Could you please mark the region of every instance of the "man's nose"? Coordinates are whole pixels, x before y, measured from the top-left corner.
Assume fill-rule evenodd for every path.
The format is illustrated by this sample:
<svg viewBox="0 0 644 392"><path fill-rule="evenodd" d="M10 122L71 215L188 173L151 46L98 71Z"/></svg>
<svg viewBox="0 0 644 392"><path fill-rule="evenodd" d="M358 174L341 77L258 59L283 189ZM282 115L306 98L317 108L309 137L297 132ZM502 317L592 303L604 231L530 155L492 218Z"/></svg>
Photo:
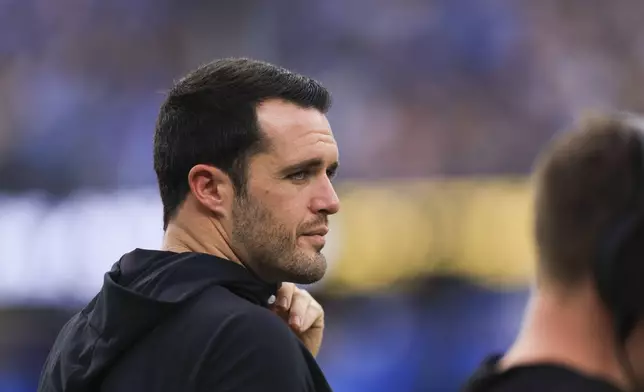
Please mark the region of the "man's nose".
<svg viewBox="0 0 644 392"><path fill-rule="evenodd" d="M331 182L327 180L320 190L319 193L312 201L311 209L312 209L314 213L323 213L327 215L331 215L337 213L340 208L340 201L338 196Z"/></svg>

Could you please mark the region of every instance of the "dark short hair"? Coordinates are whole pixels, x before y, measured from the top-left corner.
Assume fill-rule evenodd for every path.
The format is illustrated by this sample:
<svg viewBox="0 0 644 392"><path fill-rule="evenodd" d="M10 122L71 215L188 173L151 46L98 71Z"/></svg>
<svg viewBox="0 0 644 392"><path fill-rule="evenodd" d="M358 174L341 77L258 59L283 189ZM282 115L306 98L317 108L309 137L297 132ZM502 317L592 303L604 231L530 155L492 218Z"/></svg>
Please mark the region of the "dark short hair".
<svg viewBox="0 0 644 392"><path fill-rule="evenodd" d="M573 285L591 276L593 259L597 257L601 243L607 232L633 208L633 200L642 180L642 155L640 137L642 130L626 117L618 114L589 117L577 123L571 130L560 135L541 153L535 172L535 232L537 249L539 254L539 272L543 277L565 285ZM644 241L637 241L636 247L629 247L629 259L644 256Z"/></svg>
<svg viewBox="0 0 644 392"><path fill-rule="evenodd" d="M281 99L305 108L314 108L325 114L330 106L330 94L318 81L265 62L242 58L228 58L211 62L189 73L173 86L161 107L156 126L154 141L154 165L163 206L164 231L189 192L188 173L196 164L207 164L217 167L229 175L237 192L244 192L248 157L267 148L257 121L256 106L267 99Z"/></svg>

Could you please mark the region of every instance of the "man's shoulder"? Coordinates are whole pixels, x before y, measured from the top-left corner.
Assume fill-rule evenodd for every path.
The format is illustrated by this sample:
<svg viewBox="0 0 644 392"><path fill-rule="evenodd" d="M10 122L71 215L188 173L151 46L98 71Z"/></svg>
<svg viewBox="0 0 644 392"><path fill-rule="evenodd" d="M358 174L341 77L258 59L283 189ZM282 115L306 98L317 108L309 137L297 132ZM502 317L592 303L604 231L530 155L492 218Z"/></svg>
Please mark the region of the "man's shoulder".
<svg viewBox="0 0 644 392"><path fill-rule="evenodd" d="M182 324L187 328L198 335L204 334L217 340L233 341L237 335L247 339L256 340L270 338L272 342L282 345L286 342L292 341L294 337L285 322L267 308L251 302L233 293L222 287L215 287L204 292L176 316L176 321Z"/></svg>
<svg viewBox="0 0 644 392"><path fill-rule="evenodd" d="M501 356L494 356L485 360L463 388L463 392L514 392L518 391L527 392L547 391L560 392L568 391L573 392L577 391L592 392L621 392L618 388L603 380L586 375L566 366L548 363L516 366L503 371L498 370L496 364Z"/></svg>
<svg viewBox="0 0 644 392"><path fill-rule="evenodd" d="M328 390L328 385L312 356L282 319L267 308L248 302L239 306L224 306L213 301L213 297L221 294L207 294L195 304L192 315L204 321L190 339L192 348L200 351L197 361L193 363L195 381L199 390L245 390L249 391L270 390L298 390L303 391ZM209 339L203 338L209 333ZM190 317L195 322L200 322Z"/></svg>
<svg viewBox="0 0 644 392"><path fill-rule="evenodd" d="M264 390L264 386L273 386L271 379L278 375L280 382L278 390L311 390L301 387L302 381L312 378L306 374L309 370L296 337L282 320L268 309L239 297L222 287L213 287L187 303L169 319L162 323L123 357L107 380L110 390L120 390L124 379L133 384L133 378L137 378L137 383L161 382L166 390L177 390L177 386L183 385L183 390L205 391L214 390L240 390L255 391Z"/></svg>

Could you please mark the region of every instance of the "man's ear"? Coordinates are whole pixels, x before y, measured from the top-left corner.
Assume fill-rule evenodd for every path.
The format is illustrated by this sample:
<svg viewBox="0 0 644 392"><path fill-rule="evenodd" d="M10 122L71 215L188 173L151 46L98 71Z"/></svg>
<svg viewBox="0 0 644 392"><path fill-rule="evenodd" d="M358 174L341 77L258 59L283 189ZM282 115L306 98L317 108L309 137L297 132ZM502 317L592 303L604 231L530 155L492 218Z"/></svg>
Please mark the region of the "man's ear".
<svg viewBox="0 0 644 392"><path fill-rule="evenodd" d="M231 210L235 194L233 184L228 175L221 170L215 167L203 164L198 164L191 169L188 175L188 183L193 196L199 204L220 217L228 216Z"/></svg>

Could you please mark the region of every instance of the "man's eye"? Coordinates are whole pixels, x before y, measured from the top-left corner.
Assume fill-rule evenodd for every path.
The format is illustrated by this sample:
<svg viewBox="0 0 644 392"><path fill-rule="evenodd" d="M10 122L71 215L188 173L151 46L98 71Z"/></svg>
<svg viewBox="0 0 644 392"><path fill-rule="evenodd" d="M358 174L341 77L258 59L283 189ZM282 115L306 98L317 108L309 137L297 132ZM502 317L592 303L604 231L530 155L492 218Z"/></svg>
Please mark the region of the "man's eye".
<svg viewBox="0 0 644 392"><path fill-rule="evenodd" d="M337 169L329 169L328 171L327 169L327 174L328 178L332 180L333 179L335 178L337 173Z"/></svg>
<svg viewBox="0 0 644 392"><path fill-rule="evenodd" d="M302 181L306 179L309 173L302 171L300 172L294 173L288 176L289 179L296 181Z"/></svg>

